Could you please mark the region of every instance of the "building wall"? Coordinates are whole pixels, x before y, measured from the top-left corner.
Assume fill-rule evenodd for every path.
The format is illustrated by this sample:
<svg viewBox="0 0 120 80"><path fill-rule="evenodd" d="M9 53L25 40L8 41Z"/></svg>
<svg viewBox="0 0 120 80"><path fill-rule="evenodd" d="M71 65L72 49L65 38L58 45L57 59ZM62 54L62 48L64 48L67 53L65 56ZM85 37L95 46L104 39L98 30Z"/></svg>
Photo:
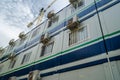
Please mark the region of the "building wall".
<svg viewBox="0 0 120 80"><path fill-rule="evenodd" d="M10 60L8 60L0 64L0 66L4 65L5 66L1 72L0 75L1 75L0 80L6 80L10 77L15 76L20 80L27 78L30 71L39 70L40 70L39 76L40 76L42 80L54 80L52 79L61 80L76 80L80 79L85 80L119 80L120 78L120 67L119 63L120 63L119 59L120 55L119 56L120 48L120 43L119 41L120 37L119 16L120 12L119 9L120 5L119 0L96 0L96 3L94 3L94 0L85 0L85 5L76 9L76 10L70 5L65 8L55 15L59 16L59 20L51 25L51 27L47 28L48 24L48 20L47 20L41 25L29 32L24 46L17 52L16 51L17 57L17 61L13 69L8 69L9 63L10 65ZM85 40L81 41L69 46L69 36L70 30L66 28L67 26L68 20L75 16L76 14L79 18L78 19L80 22L80 26L78 27L87 26L88 37ZM41 53L43 44L39 42L42 34L47 33L45 32L49 32L49 36L51 36L54 43L53 49L51 53L45 54L44 56L40 57ZM22 59L23 61L23 56L31 51L31 55L30 58L28 62L21 65ZM32 34L38 29L40 29L37 34L34 38L31 38ZM18 46L14 48L14 49L18 47Z"/></svg>

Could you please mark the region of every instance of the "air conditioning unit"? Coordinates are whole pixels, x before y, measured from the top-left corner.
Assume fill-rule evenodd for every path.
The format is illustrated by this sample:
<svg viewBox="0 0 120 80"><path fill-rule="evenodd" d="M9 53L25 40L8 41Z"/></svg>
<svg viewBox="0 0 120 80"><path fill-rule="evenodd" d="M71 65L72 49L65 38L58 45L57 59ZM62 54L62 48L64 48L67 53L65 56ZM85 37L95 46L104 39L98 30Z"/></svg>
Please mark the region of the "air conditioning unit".
<svg viewBox="0 0 120 80"><path fill-rule="evenodd" d="M39 76L40 71L38 70L34 70L36 71L31 71L28 76L28 80L40 80L40 74Z"/></svg>
<svg viewBox="0 0 120 80"><path fill-rule="evenodd" d="M21 32L19 35L20 40L21 39L25 39L25 35L26 37L25 32Z"/></svg>
<svg viewBox="0 0 120 80"><path fill-rule="evenodd" d="M9 45L14 46L15 45L15 41L16 40L12 39L9 41Z"/></svg>
<svg viewBox="0 0 120 80"><path fill-rule="evenodd" d="M11 77L7 80L17 80L16 76L12 76L14 77Z"/></svg>
<svg viewBox="0 0 120 80"><path fill-rule="evenodd" d="M51 11L47 14L47 18L50 19L54 16L55 16L55 14L53 10Z"/></svg>
<svg viewBox="0 0 120 80"><path fill-rule="evenodd" d="M41 36L41 43L46 44L49 42L50 38L48 33L47 33Z"/></svg>
<svg viewBox="0 0 120 80"><path fill-rule="evenodd" d="M81 0L70 0L68 1L72 4L75 2L79 2Z"/></svg>
<svg viewBox="0 0 120 80"><path fill-rule="evenodd" d="M68 20L67 28L71 30L71 31L77 29L78 29L78 27L80 23L78 20L78 17L76 16L75 15L72 19Z"/></svg>
<svg viewBox="0 0 120 80"><path fill-rule="evenodd" d="M70 4L72 4L72 6L76 8L76 5L80 3L82 0L69 0Z"/></svg>

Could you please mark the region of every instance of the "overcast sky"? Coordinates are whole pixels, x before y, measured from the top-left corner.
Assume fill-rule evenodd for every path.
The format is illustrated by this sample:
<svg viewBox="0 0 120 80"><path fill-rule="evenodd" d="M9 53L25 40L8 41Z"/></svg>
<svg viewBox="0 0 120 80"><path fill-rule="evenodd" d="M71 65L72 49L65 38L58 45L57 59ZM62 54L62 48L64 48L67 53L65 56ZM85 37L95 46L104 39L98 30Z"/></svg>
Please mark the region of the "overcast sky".
<svg viewBox="0 0 120 80"><path fill-rule="evenodd" d="M53 0L0 0L0 47L3 46L1 47L6 47L8 44L9 40L14 39L18 39L18 37L19 33L23 31L27 32L31 29L29 29L25 26L31 21L38 15L39 11L42 7L46 8ZM69 4L68 0L57 0L52 6L49 10L53 9L57 11L56 12L63 8L64 7Z"/></svg>

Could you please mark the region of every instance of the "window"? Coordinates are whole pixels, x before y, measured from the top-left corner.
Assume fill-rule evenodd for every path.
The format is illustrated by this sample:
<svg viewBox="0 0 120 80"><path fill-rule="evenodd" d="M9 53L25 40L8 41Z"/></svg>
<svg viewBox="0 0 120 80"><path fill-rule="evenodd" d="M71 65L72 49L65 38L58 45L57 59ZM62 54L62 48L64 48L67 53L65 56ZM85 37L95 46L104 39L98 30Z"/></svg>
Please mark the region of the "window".
<svg viewBox="0 0 120 80"><path fill-rule="evenodd" d="M81 7L85 4L85 0L81 0L80 2L76 2L74 6L75 9L79 7Z"/></svg>
<svg viewBox="0 0 120 80"><path fill-rule="evenodd" d="M24 43L25 39L20 39L19 44L20 45Z"/></svg>
<svg viewBox="0 0 120 80"><path fill-rule="evenodd" d="M80 0L82 1L72 3L71 9L71 13L73 13L77 10L75 9L79 9L82 8L85 4L85 0Z"/></svg>
<svg viewBox="0 0 120 80"><path fill-rule="evenodd" d="M75 43L83 41L87 39L88 37L88 33L87 26L83 26L85 27L82 27L79 29L73 32L69 33L69 45L75 44Z"/></svg>
<svg viewBox="0 0 120 80"><path fill-rule="evenodd" d="M84 5L85 4L85 0L81 0L78 4L78 7L80 7Z"/></svg>
<svg viewBox="0 0 120 80"><path fill-rule="evenodd" d="M14 46L8 46L8 48L7 52L9 52L13 50Z"/></svg>
<svg viewBox="0 0 120 80"><path fill-rule="evenodd" d="M16 60L14 60L12 61L11 62L9 66L9 69L13 68L16 62Z"/></svg>
<svg viewBox="0 0 120 80"><path fill-rule="evenodd" d="M21 64L23 64L29 61L30 57L32 52L25 54L23 57Z"/></svg>
<svg viewBox="0 0 120 80"><path fill-rule="evenodd" d="M33 38L39 33L40 29L41 28L37 28L37 29L33 31L31 39L32 38Z"/></svg>
<svg viewBox="0 0 120 80"><path fill-rule="evenodd" d="M48 20L48 29L51 25L52 26L53 23L58 22L59 16L53 16L52 18Z"/></svg>
<svg viewBox="0 0 120 80"><path fill-rule="evenodd" d="M54 42L50 42L52 43L47 43L49 44L45 45L42 47L41 56L45 56L44 55L52 52L53 48Z"/></svg>

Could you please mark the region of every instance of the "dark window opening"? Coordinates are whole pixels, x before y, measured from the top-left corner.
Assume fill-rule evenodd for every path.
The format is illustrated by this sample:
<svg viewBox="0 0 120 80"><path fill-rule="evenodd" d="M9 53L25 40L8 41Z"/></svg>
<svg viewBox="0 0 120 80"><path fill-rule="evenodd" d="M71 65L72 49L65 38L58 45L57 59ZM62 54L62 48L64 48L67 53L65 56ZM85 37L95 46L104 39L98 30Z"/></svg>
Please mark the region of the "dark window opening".
<svg viewBox="0 0 120 80"><path fill-rule="evenodd" d="M9 66L9 69L13 68L15 66L16 60L14 60L12 61L11 62Z"/></svg>

